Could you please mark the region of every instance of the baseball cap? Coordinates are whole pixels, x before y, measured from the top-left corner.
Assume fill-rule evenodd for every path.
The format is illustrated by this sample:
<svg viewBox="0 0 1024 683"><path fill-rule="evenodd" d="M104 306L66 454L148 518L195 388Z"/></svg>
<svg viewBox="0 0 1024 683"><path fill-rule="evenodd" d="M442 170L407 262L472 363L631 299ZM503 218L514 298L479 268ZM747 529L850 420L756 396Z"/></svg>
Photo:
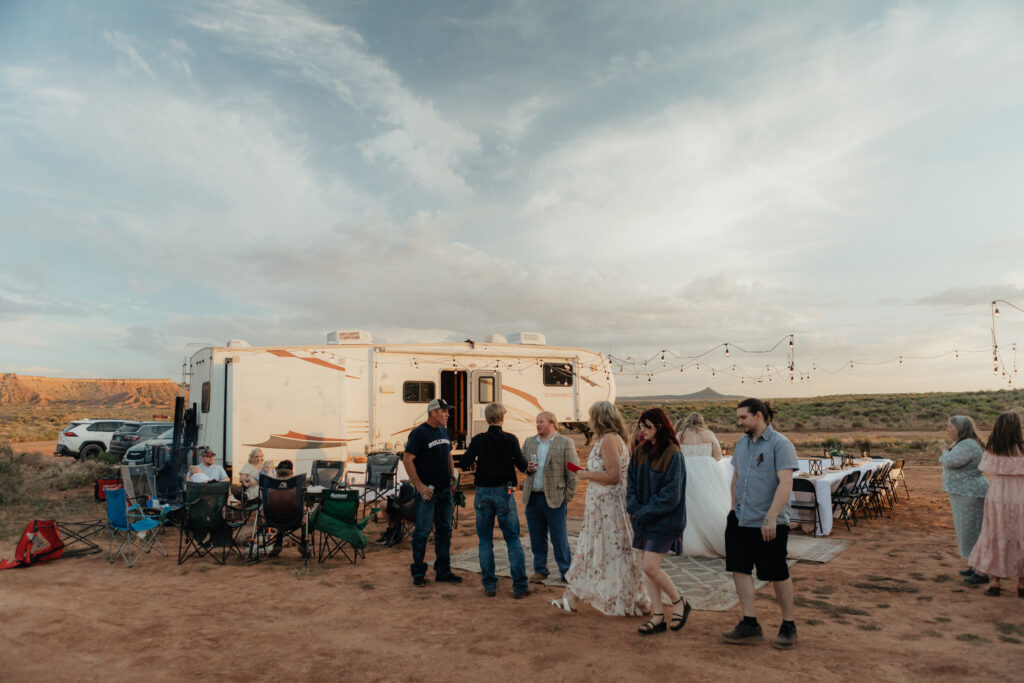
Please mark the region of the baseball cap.
<svg viewBox="0 0 1024 683"><path fill-rule="evenodd" d="M433 399L428 405L428 412L435 410L451 410L452 406L443 399Z"/></svg>

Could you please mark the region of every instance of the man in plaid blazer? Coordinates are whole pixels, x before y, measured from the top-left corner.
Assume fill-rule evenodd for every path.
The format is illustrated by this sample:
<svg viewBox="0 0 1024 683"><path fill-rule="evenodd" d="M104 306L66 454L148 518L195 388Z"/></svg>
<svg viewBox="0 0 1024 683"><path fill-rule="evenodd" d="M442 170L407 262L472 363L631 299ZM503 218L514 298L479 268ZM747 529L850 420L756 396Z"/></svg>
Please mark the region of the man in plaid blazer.
<svg viewBox="0 0 1024 683"><path fill-rule="evenodd" d="M534 572L530 578L530 582L541 583L548 577L547 556L549 535L557 565L563 579L571 564L571 552L567 537L566 518L567 503L573 499L577 485L577 476L566 468L568 463L579 464L574 442L557 432L557 418L549 411L542 411L536 418L537 436L529 437L524 441L522 452L528 463L528 472L523 485L523 499L530 538Z"/></svg>

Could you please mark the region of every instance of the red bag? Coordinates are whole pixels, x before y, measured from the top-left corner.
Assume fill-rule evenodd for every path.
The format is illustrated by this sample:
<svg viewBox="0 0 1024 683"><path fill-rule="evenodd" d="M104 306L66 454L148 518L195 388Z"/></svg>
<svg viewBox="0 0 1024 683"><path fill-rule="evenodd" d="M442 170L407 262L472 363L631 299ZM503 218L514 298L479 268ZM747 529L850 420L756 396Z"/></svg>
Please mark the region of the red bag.
<svg viewBox="0 0 1024 683"><path fill-rule="evenodd" d="M94 495L96 501L105 501L106 499L105 488L122 488L121 481L119 477L100 477L95 480Z"/></svg>
<svg viewBox="0 0 1024 683"><path fill-rule="evenodd" d="M34 563L58 559L62 556L64 548L55 520L34 520L28 523L19 541L16 551L14 560L0 560L0 569L29 566Z"/></svg>

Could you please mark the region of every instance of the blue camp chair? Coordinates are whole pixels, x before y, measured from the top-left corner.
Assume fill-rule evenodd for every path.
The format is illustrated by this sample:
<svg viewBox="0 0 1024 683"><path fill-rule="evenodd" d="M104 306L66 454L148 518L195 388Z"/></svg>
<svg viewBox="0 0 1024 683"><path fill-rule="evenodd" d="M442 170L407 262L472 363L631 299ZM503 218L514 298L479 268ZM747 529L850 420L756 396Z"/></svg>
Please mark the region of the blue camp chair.
<svg viewBox="0 0 1024 683"><path fill-rule="evenodd" d="M128 505L126 491L122 488L107 488L106 492L107 514L107 527L110 539L109 563L113 563L118 556L124 559L127 567L132 567L141 555L155 548L162 556L167 557L157 535L163 522L163 514L162 509L158 515L146 515L138 504Z"/></svg>

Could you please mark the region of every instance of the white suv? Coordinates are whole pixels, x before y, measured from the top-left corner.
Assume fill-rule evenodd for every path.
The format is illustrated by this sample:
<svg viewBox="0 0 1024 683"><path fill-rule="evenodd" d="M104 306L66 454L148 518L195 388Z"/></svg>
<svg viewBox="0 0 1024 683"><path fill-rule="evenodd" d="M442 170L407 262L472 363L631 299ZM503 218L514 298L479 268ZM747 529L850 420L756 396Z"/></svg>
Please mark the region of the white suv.
<svg viewBox="0 0 1024 683"><path fill-rule="evenodd" d="M87 458L92 458L109 449L111 439L115 431L125 425L135 423L128 420L94 419L73 420L59 435L55 455L62 456L71 456L82 459Z"/></svg>

